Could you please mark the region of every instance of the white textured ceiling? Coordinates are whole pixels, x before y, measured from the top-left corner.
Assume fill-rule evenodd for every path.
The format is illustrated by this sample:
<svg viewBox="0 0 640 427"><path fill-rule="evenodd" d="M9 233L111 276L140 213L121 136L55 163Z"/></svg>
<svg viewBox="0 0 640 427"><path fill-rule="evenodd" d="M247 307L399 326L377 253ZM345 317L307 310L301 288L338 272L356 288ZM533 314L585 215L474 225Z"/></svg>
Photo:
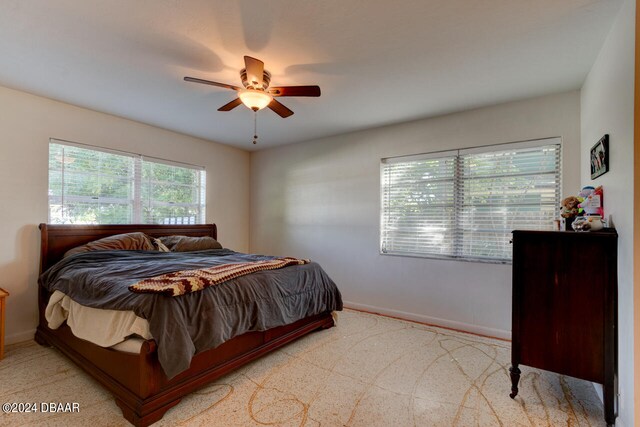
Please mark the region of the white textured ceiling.
<svg viewBox="0 0 640 427"><path fill-rule="evenodd" d="M581 87L620 6L620 0L230 0L0 0L0 85L17 89L250 150L419 118ZM296 113L285 120L269 110L258 112L259 144L252 147L253 112L241 106L230 112L217 112L216 108L234 99L234 91L182 81L185 75L239 85L244 54L261 58L272 75L272 86L319 84L322 90L321 98L279 98Z"/></svg>

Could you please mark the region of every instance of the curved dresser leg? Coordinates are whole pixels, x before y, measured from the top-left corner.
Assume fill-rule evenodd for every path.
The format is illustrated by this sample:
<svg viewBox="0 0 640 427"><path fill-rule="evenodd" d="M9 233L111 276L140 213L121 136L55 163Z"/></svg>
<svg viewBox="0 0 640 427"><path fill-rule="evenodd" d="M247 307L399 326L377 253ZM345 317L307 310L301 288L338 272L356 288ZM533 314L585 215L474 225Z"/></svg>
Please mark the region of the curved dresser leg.
<svg viewBox="0 0 640 427"><path fill-rule="evenodd" d="M521 372L517 364L515 364L509 369L512 385L511 392L509 396L513 399L517 396L518 392L518 385L520 377Z"/></svg>

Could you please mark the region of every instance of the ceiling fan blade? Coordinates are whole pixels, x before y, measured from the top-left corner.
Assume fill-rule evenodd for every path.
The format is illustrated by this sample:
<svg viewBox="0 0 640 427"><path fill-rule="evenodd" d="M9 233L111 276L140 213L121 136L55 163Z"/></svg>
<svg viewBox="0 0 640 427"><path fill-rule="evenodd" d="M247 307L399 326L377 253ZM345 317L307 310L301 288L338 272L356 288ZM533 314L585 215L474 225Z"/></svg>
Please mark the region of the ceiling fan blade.
<svg viewBox="0 0 640 427"><path fill-rule="evenodd" d="M232 101L224 105L217 110L220 111L229 111L240 105L243 102L239 99L241 98L237 98Z"/></svg>
<svg viewBox="0 0 640 427"><path fill-rule="evenodd" d="M308 97L318 97L321 95L320 86L296 86L274 87L269 88L268 92L275 97L289 96Z"/></svg>
<svg viewBox="0 0 640 427"><path fill-rule="evenodd" d="M242 89L239 87L227 84L196 78L190 77L184 77L184 80L190 82L205 84L234 90L238 91Z"/></svg>
<svg viewBox="0 0 640 427"><path fill-rule="evenodd" d="M276 100L274 98L268 105L269 108L283 118L286 118L294 114L294 112Z"/></svg>
<svg viewBox="0 0 640 427"><path fill-rule="evenodd" d="M249 84L255 88L261 88L263 83L264 68L264 64L261 60L248 56L244 56L245 66L247 76L247 80Z"/></svg>

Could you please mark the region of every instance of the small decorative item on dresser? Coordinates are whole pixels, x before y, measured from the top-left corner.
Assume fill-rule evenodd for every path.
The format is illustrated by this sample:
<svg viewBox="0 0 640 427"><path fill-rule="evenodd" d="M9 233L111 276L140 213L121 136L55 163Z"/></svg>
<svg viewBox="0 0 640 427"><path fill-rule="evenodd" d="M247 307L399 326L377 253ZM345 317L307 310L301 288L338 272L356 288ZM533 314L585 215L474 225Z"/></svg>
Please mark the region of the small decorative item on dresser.
<svg viewBox="0 0 640 427"><path fill-rule="evenodd" d="M591 227L591 225L588 221L584 216L579 216L577 217L576 217L571 225L574 231L581 232L583 232L590 231Z"/></svg>
<svg viewBox="0 0 640 427"><path fill-rule="evenodd" d="M580 209L580 213L583 213L587 215L599 215L604 218L603 203L603 190L602 186L595 187L587 186L582 189L578 195L578 199L582 201L578 206Z"/></svg>
<svg viewBox="0 0 640 427"><path fill-rule="evenodd" d="M603 221L601 216L599 215L587 215L587 220L590 225L590 230L593 231L598 231L603 229L604 227Z"/></svg>
<svg viewBox="0 0 640 427"><path fill-rule="evenodd" d="M572 224L574 231L582 232L587 231L601 231L604 227L604 223L600 215L589 215L585 216L577 216Z"/></svg>
<svg viewBox="0 0 640 427"><path fill-rule="evenodd" d="M10 294L2 288L0 288L0 361L4 356L4 348L5 320L5 298Z"/></svg>
<svg viewBox="0 0 640 427"><path fill-rule="evenodd" d="M572 231L571 224L579 213L578 204L579 206L580 201L577 197L573 196L569 196L562 200L560 209L561 211L561 216L565 221L565 231Z"/></svg>

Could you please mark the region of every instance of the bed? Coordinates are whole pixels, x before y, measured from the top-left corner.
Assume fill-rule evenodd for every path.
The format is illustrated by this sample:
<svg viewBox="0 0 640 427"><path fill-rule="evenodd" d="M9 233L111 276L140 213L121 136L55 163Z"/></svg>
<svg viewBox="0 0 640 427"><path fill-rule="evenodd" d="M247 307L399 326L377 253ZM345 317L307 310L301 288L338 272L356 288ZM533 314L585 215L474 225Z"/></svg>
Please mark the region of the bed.
<svg viewBox="0 0 640 427"><path fill-rule="evenodd" d="M161 419L166 411L180 402L182 397L235 369L310 332L334 326L334 320L329 310L300 319L288 324L261 331L248 332L233 338L214 348L197 353L192 359L189 368L168 379L158 359L158 345L154 339L143 340L139 353L124 352L102 347L76 337L65 323L57 329L49 328L45 315L47 305L52 292L39 285L39 324L34 338L39 344L53 346L63 353L111 392L125 419L137 426L147 426ZM40 268L41 274L61 260L66 251L80 245L112 235L135 232L142 232L153 237L176 235L199 237L206 236L217 238L216 224L206 225L60 225L40 224L41 236L41 253Z"/></svg>

